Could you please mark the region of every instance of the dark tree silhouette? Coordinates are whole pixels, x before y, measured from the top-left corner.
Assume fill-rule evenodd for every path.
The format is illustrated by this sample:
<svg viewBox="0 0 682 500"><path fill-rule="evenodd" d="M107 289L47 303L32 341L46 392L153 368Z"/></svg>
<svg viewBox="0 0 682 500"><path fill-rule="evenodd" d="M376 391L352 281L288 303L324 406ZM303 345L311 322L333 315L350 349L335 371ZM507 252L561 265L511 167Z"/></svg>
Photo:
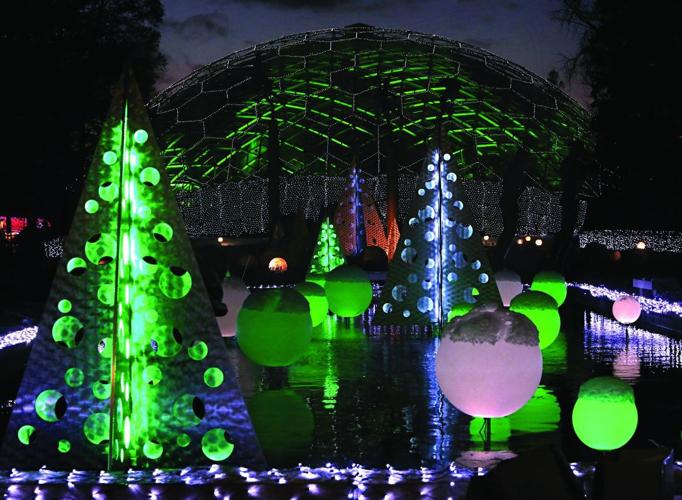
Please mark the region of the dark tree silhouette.
<svg viewBox="0 0 682 500"><path fill-rule="evenodd" d="M124 63L131 64L136 73L144 98L150 97L156 80L165 66L165 59L159 51L159 28L163 15L161 0L25 0L4 4L0 24L0 44L4 70L2 79L3 111L5 118L0 210L47 216L57 221L70 219L69 213L80 192L80 184L97 140L101 122L108 109L112 89L119 77Z"/></svg>
<svg viewBox="0 0 682 500"><path fill-rule="evenodd" d="M674 173L682 159L682 101L679 90L682 86L677 68L682 50L682 31L678 28L682 15L682 2L655 2L651 5L632 0L563 0L563 8L554 14L560 21L581 31L582 37L578 53L567 61L569 75L581 77L590 87L594 113L593 128L596 135L596 153L604 171L613 173L607 179L613 188L601 201L602 206L589 211L595 224L665 228L680 227L680 218L669 215L680 212L682 177Z"/></svg>

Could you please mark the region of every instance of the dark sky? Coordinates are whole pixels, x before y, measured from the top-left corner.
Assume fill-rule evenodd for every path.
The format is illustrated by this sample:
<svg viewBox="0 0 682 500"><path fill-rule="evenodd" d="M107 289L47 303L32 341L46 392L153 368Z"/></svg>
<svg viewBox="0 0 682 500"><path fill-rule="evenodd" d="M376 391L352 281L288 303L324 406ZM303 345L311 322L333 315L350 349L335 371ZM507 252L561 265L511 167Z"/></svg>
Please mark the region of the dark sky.
<svg viewBox="0 0 682 500"><path fill-rule="evenodd" d="M161 90L198 67L240 49L281 36L310 30L338 27L360 22L376 26L399 28L441 35L475 45L515 62L544 77L553 68L561 69L564 56L575 54L579 36L551 19L550 13L560 6L560 0L163 0L166 10L166 16L162 31L161 47L168 60L166 75L157 87ZM582 102L586 101L587 90L577 82L568 88L569 93Z"/></svg>

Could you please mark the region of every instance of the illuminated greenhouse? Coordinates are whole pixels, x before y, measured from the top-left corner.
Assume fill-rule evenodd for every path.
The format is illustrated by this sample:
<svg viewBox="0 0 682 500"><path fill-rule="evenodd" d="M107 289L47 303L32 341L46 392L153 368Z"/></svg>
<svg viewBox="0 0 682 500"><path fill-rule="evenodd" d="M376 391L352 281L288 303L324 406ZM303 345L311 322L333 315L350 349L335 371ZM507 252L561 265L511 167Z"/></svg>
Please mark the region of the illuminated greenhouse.
<svg viewBox="0 0 682 500"><path fill-rule="evenodd" d="M335 204L341 193L354 160L385 217L391 198L401 220L405 217L427 146L439 121L455 151L462 151L457 166L479 231L495 235L502 231L500 200L503 174L510 157L520 149L529 153L526 188L520 199L519 233L550 234L559 230L561 208L557 192L561 186L560 165L573 141L584 141L588 115L577 103L548 81L513 63L470 45L434 35L360 25L346 27L290 35L237 52L198 69L154 98L148 105L170 177L191 234L255 234L265 232L272 217L294 213L303 206L307 219L319 218L321 209ZM581 186L581 199L598 195L599 187L592 178ZM584 219L586 202L582 201L578 224Z"/></svg>

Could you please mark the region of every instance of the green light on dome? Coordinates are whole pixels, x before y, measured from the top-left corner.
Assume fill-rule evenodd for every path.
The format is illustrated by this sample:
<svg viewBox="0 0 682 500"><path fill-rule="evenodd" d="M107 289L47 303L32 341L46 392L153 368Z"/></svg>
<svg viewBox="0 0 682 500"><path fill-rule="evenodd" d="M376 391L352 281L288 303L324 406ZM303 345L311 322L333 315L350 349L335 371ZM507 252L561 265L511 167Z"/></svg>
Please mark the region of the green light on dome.
<svg viewBox="0 0 682 500"><path fill-rule="evenodd" d="M218 462L226 460L232 453L234 449L234 444L227 439L224 429L214 428L205 433L201 440L202 450L206 457L213 461Z"/></svg>
<svg viewBox="0 0 682 500"><path fill-rule="evenodd" d="M18 440L24 445L29 445L35 438L36 428L30 425L24 425L19 428L17 435Z"/></svg>
<svg viewBox="0 0 682 500"><path fill-rule="evenodd" d="M186 434L182 433L177 436L176 441L176 442L178 446L183 448L188 446L191 442L191 438Z"/></svg>
<svg viewBox="0 0 682 500"><path fill-rule="evenodd" d="M36 398L34 405L36 413L41 419L47 422L56 422L61 419L66 411L66 402L63 396L59 391L53 390L44 390Z"/></svg>
<svg viewBox="0 0 682 500"><path fill-rule="evenodd" d="M157 442L149 440L144 443L143 448L143 452L146 457L150 459L155 460L162 456L163 450L163 446Z"/></svg>
<svg viewBox="0 0 682 500"><path fill-rule="evenodd" d="M559 333L561 322L557 304L553 298L546 293L535 291L528 291L514 297L511 302L509 309L514 312L522 314L532 321L538 331L540 344L540 349L544 349L552 344L556 339Z"/></svg>
<svg viewBox="0 0 682 500"><path fill-rule="evenodd" d="M190 358L197 361L202 360L207 356L208 352L208 348L205 342L199 341L190 346L188 350L188 354Z"/></svg>
<svg viewBox="0 0 682 500"><path fill-rule="evenodd" d="M533 279L530 289L533 291L543 292L551 296L556 302L558 306L561 306L564 302L567 296L567 285L563 276L556 272L548 271L544 271L536 274Z"/></svg>
<svg viewBox="0 0 682 500"><path fill-rule="evenodd" d="M65 314L70 312L72 308L72 303L67 299L61 299L58 304L58 311Z"/></svg>
<svg viewBox="0 0 682 500"><path fill-rule="evenodd" d="M99 209L99 204L96 200L92 199L91 199L87 201L86 202L84 206L85 210L87 213L92 214L96 213Z"/></svg>
<svg viewBox="0 0 682 500"><path fill-rule="evenodd" d="M224 374L222 370L216 367L211 367L206 369L204 373L204 381L207 386L213 388L220 386L224 380Z"/></svg>
<svg viewBox="0 0 682 500"><path fill-rule="evenodd" d="M84 380L84 371L78 368L72 367L67 370L64 377L66 384L70 387L79 387L83 384Z"/></svg>
<svg viewBox="0 0 682 500"><path fill-rule="evenodd" d="M573 428L581 441L591 448L604 451L617 449L625 445L631 438L635 432L638 422L638 413L634 398L633 388L623 381L614 377L605 376L594 378L584 383L580 388L579 394L572 413Z"/></svg>

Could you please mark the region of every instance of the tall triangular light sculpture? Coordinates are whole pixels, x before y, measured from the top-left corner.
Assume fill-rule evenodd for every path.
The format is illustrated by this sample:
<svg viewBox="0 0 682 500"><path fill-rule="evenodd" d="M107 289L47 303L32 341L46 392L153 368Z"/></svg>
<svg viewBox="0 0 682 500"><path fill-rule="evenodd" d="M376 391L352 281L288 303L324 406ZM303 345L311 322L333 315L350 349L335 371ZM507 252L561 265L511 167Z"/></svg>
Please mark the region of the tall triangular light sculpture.
<svg viewBox="0 0 682 500"><path fill-rule="evenodd" d="M240 391L230 364L181 218L132 72L127 70L117 88L65 246L64 251L10 419L0 458L4 466L17 468L122 469L145 467L178 467L218 463L263 466L263 458Z"/></svg>
<svg viewBox="0 0 682 500"><path fill-rule="evenodd" d="M396 255L390 265L386 283L382 292L374 319L374 324L385 325L444 324L454 305L465 303L499 302L499 297L482 243L474 234L472 219L463 200L463 194L456 170L455 152L449 150L445 142L437 139L429 149L419 180L407 226L402 232Z"/></svg>

